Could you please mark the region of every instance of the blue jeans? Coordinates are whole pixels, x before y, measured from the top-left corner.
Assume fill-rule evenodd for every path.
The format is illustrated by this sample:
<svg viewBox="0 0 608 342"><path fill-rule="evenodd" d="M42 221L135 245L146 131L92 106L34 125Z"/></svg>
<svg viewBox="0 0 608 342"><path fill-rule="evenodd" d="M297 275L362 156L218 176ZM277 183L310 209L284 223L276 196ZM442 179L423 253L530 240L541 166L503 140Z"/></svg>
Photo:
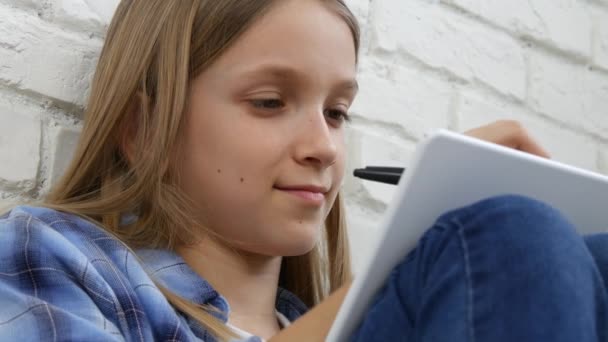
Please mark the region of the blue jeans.
<svg viewBox="0 0 608 342"><path fill-rule="evenodd" d="M442 215L424 235L417 246L392 272L353 336L351 341L443 341L458 342L545 341L560 342L606 341L608 337L608 301L606 289L608 278L608 233L581 237L567 220L555 209L543 203L520 196L502 196L488 199Z"/></svg>

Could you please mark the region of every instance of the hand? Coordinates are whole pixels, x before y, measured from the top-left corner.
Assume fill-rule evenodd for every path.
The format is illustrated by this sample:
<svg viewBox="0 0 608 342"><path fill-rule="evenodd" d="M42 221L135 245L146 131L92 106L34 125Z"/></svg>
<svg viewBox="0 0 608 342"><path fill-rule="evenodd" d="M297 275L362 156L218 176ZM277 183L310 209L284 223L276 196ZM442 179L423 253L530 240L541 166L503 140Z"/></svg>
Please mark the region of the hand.
<svg viewBox="0 0 608 342"><path fill-rule="evenodd" d="M490 142L546 158L551 158L547 151L540 146L528 133L519 122L511 120L502 120L470 130L464 133L466 135Z"/></svg>

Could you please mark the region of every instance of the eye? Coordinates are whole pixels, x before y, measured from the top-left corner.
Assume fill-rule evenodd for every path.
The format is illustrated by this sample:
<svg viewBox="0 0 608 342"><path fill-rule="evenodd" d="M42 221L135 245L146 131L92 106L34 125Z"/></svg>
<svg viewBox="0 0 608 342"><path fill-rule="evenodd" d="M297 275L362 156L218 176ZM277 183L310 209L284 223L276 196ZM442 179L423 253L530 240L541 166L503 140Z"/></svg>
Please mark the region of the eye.
<svg viewBox="0 0 608 342"><path fill-rule="evenodd" d="M351 119L347 112L343 110L337 109L328 109L326 110L325 111L325 115L330 119L336 121L340 123L346 122L350 122L352 120Z"/></svg>
<svg viewBox="0 0 608 342"><path fill-rule="evenodd" d="M283 101L279 99L255 99L250 101L254 108L259 109L279 109L284 107L285 105Z"/></svg>

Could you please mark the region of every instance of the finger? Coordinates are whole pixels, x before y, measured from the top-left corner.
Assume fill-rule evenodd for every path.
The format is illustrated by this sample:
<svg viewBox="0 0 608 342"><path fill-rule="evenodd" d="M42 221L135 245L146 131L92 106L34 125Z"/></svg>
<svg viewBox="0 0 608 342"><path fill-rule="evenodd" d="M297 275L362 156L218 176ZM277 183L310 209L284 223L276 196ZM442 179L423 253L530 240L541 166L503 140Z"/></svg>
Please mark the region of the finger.
<svg viewBox="0 0 608 342"><path fill-rule="evenodd" d="M531 136L528 132L519 122L513 121L504 121L506 122L497 123L502 126L500 130L503 132L503 139L505 139L506 145L518 150L545 158L550 158L549 153L534 139Z"/></svg>
<svg viewBox="0 0 608 342"><path fill-rule="evenodd" d="M527 133L528 132L523 131L520 138L515 141L517 145L513 147L519 150L545 158L550 159L551 157L549 153Z"/></svg>
<svg viewBox="0 0 608 342"><path fill-rule="evenodd" d="M519 122L512 120L501 120L481 127L470 130L465 133L470 136L507 147L512 148L546 158L550 158L549 153L543 148L528 134L526 130Z"/></svg>

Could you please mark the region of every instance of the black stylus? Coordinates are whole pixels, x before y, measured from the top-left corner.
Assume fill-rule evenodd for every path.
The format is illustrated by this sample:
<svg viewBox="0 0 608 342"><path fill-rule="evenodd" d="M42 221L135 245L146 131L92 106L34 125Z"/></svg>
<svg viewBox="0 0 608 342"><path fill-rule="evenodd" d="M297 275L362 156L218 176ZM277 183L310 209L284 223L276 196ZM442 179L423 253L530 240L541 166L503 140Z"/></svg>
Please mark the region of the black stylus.
<svg viewBox="0 0 608 342"><path fill-rule="evenodd" d="M405 170L404 168L394 167L373 166L369 166L362 169L354 169L354 176L362 179L384 183L396 185L398 184L402 174Z"/></svg>

